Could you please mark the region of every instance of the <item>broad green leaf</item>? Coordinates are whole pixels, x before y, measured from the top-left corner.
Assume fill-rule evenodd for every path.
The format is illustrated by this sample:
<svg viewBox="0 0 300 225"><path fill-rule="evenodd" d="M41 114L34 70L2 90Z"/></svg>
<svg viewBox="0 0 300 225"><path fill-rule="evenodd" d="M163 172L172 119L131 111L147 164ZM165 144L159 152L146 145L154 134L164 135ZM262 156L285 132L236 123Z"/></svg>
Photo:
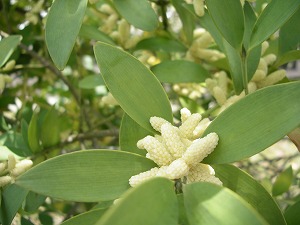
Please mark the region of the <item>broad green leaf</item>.
<svg viewBox="0 0 300 225"><path fill-rule="evenodd" d="M300 223L300 219L299 215L300 209L300 201L297 202L293 205L287 208L284 214L287 224L288 225L299 225Z"/></svg>
<svg viewBox="0 0 300 225"><path fill-rule="evenodd" d="M86 8L88 0L55 0L52 5L48 14L45 29L45 38L47 47L50 55L54 63L58 69L62 70L66 66L74 45L82 23Z"/></svg>
<svg viewBox="0 0 300 225"><path fill-rule="evenodd" d="M37 112L33 112L35 113L33 114L30 122L28 126L28 142L32 152L34 153L38 152L42 150L42 147L40 143L40 132L38 124L38 114Z"/></svg>
<svg viewBox="0 0 300 225"><path fill-rule="evenodd" d="M298 49L297 48L297 46L300 42L300 28L299 24L300 18L300 7L295 13L281 28L279 34L278 52L280 56L287 52Z"/></svg>
<svg viewBox="0 0 300 225"><path fill-rule="evenodd" d="M263 187L261 184L260 184L248 174L234 166L230 165L214 165L213 167L216 173L216 176L222 181L224 186L230 189L239 195L250 204L253 208L257 210L264 219L270 224L282 225L286 225L284 218L278 206L274 200L270 195Z"/></svg>
<svg viewBox="0 0 300 225"><path fill-rule="evenodd" d="M60 141L60 124L59 115L57 111L56 111L54 107L52 107L46 114L42 121L42 123L40 133L40 139L44 148L46 148L52 146L56 144Z"/></svg>
<svg viewBox="0 0 300 225"><path fill-rule="evenodd" d="M178 209L177 200L174 189L174 183L166 178L157 177L143 183L136 187L131 189L120 198L103 216L95 225L122 225L126 224L135 225L178 225Z"/></svg>
<svg viewBox="0 0 300 225"><path fill-rule="evenodd" d="M219 137L219 143L213 152L208 157L204 159L204 163L217 164L232 162L251 156L263 150L278 141L300 124L299 116L300 112L300 82L292 82L285 84L275 85L270 87L264 88L248 95L231 106L219 115L209 126L206 130L204 135L215 131Z"/></svg>
<svg viewBox="0 0 300 225"><path fill-rule="evenodd" d="M299 8L300 4L300 0L284 0L286 1L278 0L272 0L266 7L261 14L255 24L252 34L250 44L250 49L260 44L281 27Z"/></svg>
<svg viewBox="0 0 300 225"><path fill-rule="evenodd" d="M129 54L115 47L102 43L98 43L94 48L96 59L102 75L107 86L112 94L126 113L134 120L143 127L150 131L154 131L149 122L150 117L155 116L161 117L171 122L172 122L172 113L170 103L165 92L164 91L162 86L152 72L139 61Z"/></svg>
<svg viewBox="0 0 300 225"><path fill-rule="evenodd" d="M156 51L175 52L185 52L187 49L183 44L173 39L172 39L165 37L152 37L150 38L144 39L142 40L136 45L135 50L143 49L147 50Z"/></svg>
<svg viewBox="0 0 300 225"><path fill-rule="evenodd" d="M40 195L36 193L31 192L30 191L26 197L26 200L24 208L24 211L33 213L33 212L37 211L39 207L43 204L46 198L46 196Z"/></svg>
<svg viewBox="0 0 300 225"><path fill-rule="evenodd" d="M193 40L193 32L195 28L195 16L188 11L183 5L183 1L181 0L171 0L172 4L176 10L176 11L178 14L183 25L182 28L186 39L188 43L191 43Z"/></svg>
<svg viewBox="0 0 300 225"><path fill-rule="evenodd" d="M183 189L185 206L188 219L190 224L205 225L241 225L239 224L248 225L260 225L262 224L267 225L263 218L244 200L236 194L228 189L218 186L214 184L204 182L196 183L185 185Z"/></svg>
<svg viewBox="0 0 300 225"><path fill-rule="evenodd" d="M300 59L300 50L294 50L292 51L286 52L285 54L281 55L277 61L274 66L275 68L279 68L278 67L290 62L295 61Z"/></svg>
<svg viewBox="0 0 300 225"><path fill-rule="evenodd" d="M234 0L206 0L206 4L209 12L216 26L226 41L233 47L237 50L241 48L244 32L244 20L243 9L240 1Z"/></svg>
<svg viewBox="0 0 300 225"><path fill-rule="evenodd" d="M275 181L273 185L272 191L272 195L275 196L277 196L283 194L283 193L288 191L293 181L293 170L291 166L289 167L281 173L278 176Z"/></svg>
<svg viewBox="0 0 300 225"><path fill-rule="evenodd" d="M121 123L119 136L120 148L122 151L126 151L131 152L142 155L146 156L146 150L137 148L137 142L148 135L152 135L154 134L150 132L142 127L138 124L125 113L124 114L122 119L122 123Z"/></svg>
<svg viewBox="0 0 300 225"><path fill-rule="evenodd" d="M247 73L248 83L251 80L254 74L257 69L260 60L261 54L261 45L259 45L252 49L251 49L246 58L247 62Z"/></svg>
<svg viewBox="0 0 300 225"><path fill-rule="evenodd" d="M1 210L0 212L2 221L1 222L2 225L11 225L11 223L17 212L21 206L28 192L28 191L14 184L10 184L3 189L2 190Z"/></svg>
<svg viewBox="0 0 300 225"><path fill-rule="evenodd" d="M103 76L97 75L92 75L88 76L79 81L79 82L78 86L83 89L92 89L96 87L101 85L105 85L104 81L102 77Z"/></svg>
<svg viewBox="0 0 300 225"><path fill-rule="evenodd" d="M131 176L150 169L155 166L154 162L144 157L134 154L126 152L110 150L87 150L67 154L56 157L39 164L17 178L16 184L27 189L37 193L56 198L67 200L83 202L93 202L109 200L117 198L126 190L130 187L128 181Z"/></svg>
<svg viewBox="0 0 300 225"><path fill-rule="evenodd" d="M71 218L67 220L60 224L63 225L94 225L105 212L108 209L96 209L78 215Z"/></svg>
<svg viewBox="0 0 300 225"><path fill-rule="evenodd" d="M104 42L113 45L115 45L115 42L106 34L102 32L96 27L88 25L86 25L82 24L79 34L79 36L80 36L87 39L92 39L98 41Z"/></svg>
<svg viewBox="0 0 300 225"><path fill-rule="evenodd" d="M152 71L156 76L160 82L173 83L190 83L194 82L198 83L206 81L204 80L209 77L209 72L199 64L193 62L182 60L174 60L172 61L165 61L152 67L151 69Z"/></svg>
<svg viewBox="0 0 300 225"><path fill-rule="evenodd" d="M114 0L113 2L116 8L121 15L131 24L137 28L147 31L152 31L157 28L158 24L158 20L157 16L155 12L148 1L146 0L138 0L140 1L132 0Z"/></svg>
<svg viewBox="0 0 300 225"><path fill-rule="evenodd" d="M16 132L11 131L4 134L6 138L5 139L4 145L10 150L16 154L24 157L32 155L32 153L26 142L21 134Z"/></svg>
<svg viewBox="0 0 300 225"><path fill-rule="evenodd" d="M15 49L19 44L22 39L22 36L18 35L12 35L5 38L3 38L0 42L0 68L6 63L12 54Z"/></svg>

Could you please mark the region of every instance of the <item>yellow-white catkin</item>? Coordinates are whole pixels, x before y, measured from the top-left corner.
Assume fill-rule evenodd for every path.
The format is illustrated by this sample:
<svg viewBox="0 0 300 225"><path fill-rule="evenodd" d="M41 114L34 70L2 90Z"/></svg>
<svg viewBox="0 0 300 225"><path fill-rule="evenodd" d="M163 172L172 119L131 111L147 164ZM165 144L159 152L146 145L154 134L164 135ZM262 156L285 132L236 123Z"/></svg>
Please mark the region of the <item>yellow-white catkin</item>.
<svg viewBox="0 0 300 225"><path fill-rule="evenodd" d="M114 106L119 105L119 104L112 94L109 92L107 95L102 97L101 102L105 105L109 105Z"/></svg>
<svg viewBox="0 0 300 225"><path fill-rule="evenodd" d="M172 162L173 158L164 145L158 140L154 137L150 136L146 136L146 137L142 139L137 142L137 147L141 149L146 149L149 154L150 158L158 165L161 166L168 165Z"/></svg>
<svg viewBox="0 0 300 225"><path fill-rule="evenodd" d="M193 4L196 15L200 16L200 17L204 16L205 13L204 8L204 0L193 0Z"/></svg>
<svg viewBox="0 0 300 225"><path fill-rule="evenodd" d="M187 183L190 183L202 181L213 183L218 185L222 185L222 183L216 176L215 178L215 173L214 169L210 166L206 164L199 163L190 168L190 169L189 173L187 177Z"/></svg>
<svg viewBox="0 0 300 225"><path fill-rule="evenodd" d="M262 79L266 79L265 78L267 74L266 75L265 71L258 69L254 74L251 80L251 81L258 82L264 80Z"/></svg>
<svg viewBox="0 0 300 225"><path fill-rule="evenodd" d="M5 162L1 163L0 164L0 175L5 171L7 167L7 163Z"/></svg>
<svg viewBox="0 0 300 225"><path fill-rule="evenodd" d="M213 88L217 86L218 85L216 80L209 78L208 77L205 81L207 89L208 89L210 93L213 93Z"/></svg>
<svg viewBox="0 0 300 225"><path fill-rule="evenodd" d="M16 160L13 154L8 154L8 163L7 167L8 171L11 171L14 167L15 169L16 161Z"/></svg>
<svg viewBox="0 0 300 225"><path fill-rule="evenodd" d="M121 41L123 44L129 39L130 35L130 26L128 22L124 19L122 19L119 23L118 27L118 31L120 35Z"/></svg>
<svg viewBox="0 0 300 225"><path fill-rule="evenodd" d="M268 66L266 62L262 57L259 62L257 70L261 70L265 72L266 75L268 72Z"/></svg>
<svg viewBox="0 0 300 225"><path fill-rule="evenodd" d="M0 95L2 93L5 87L5 80L3 75L1 73L0 76Z"/></svg>
<svg viewBox="0 0 300 225"><path fill-rule="evenodd" d="M145 172L143 172L137 175L133 176L129 179L129 184L133 187L134 187L139 184L151 178L155 177L159 169L160 168L155 167L150 170Z"/></svg>
<svg viewBox="0 0 300 225"><path fill-rule="evenodd" d="M269 43L266 41L265 40L262 44L261 55L263 55L266 51L269 46Z"/></svg>
<svg viewBox="0 0 300 225"><path fill-rule="evenodd" d="M10 176L4 176L0 177L0 187L3 187L10 183L11 183L12 179Z"/></svg>
<svg viewBox="0 0 300 225"><path fill-rule="evenodd" d="M262 81L258 83L258 87L260 88L272 85L278 82L284 78L285 76L286 78L286 71L282 69L278 70L270 74Z"/></svg>
<svg viewBox="0 0 300 225"><path fill-rule="evenodd" d="M266 61L267 65L271 65L275 62L277 58L275 54L269 54L265 56L262 58Z"/></svg>
<svg viewBox="0 0 300 225"><path fill-rule="evenodd" d="M158 117L154 116L150 118L150 123L151 125L156 131L161 132L161 129L162 125L167 124L171 124L168 121L160 117Z"/></svg>
<svg viewBox="0 0 300 225"><path fill-rule="evenodd" d="M209 32L204 32L200 37L195 40L195 44L196 44L198 48L205 48L209 47L209 46L213 41L213 39Z"/></svg>
<svg viewBox="0 0 300 225"><path fill-rule="evenodd" d="M194 139L198 138L202 136L204 132L211 122L208 118L203 118L205 119L202 119L193 132L194 138Z"/></svg>
<svg viewBox="0 0 300 225"><path fill-rule="evenodd" d="M215 61L217 60L225 57L225 55L217 50L209 49L197 49L196 54L196 56L200 58L201 59L202 59L206 60L210 62Z"/></svg>
<svg viewBox="0 0 300 225"><path fill-rule="evenodd" d="M185 151L185 147L181 140L179 133L179 129L177 127L171 126L173 125L166 123L168 124L163 124L161 128L161 133L167 147L172 156L176 159L180 158Z"/></svg>
<svg viewBox="0 0 300 225"><path fill-rule="evenodd" d="M192 139L193 137L193 132L197 125L201 120L202 117L201 116L199 113L195 113L188 117L188 119L184 122L183 122L181 126L179 128L180 136L188 139Z"/></svg>
<svg viewBox="0 0 300 225"><path fill-rule="evenodd" d="M17 163L15 167L18 168L22 168L26 171L32 167L33 163L32 161L28 159L25 159Z"/></svg>
<svg viewBox="0 0 300 225"><path fill-rule="evenodd" d="M187 175L189 171L189 167L183 159L179 158L174 161L168 166L166 170L167 178L172 179L177 179L182 178L182 177Z"/></svg>
<svg viewBox="0 0 300 225"><path fill-rule="evenodd" d="M255 82L249 82L248 85L248 92L251 93L255 92L257 90L257 86Z"/></svg>
<svg viewBox="0 0 300 225"><path fill-rule="evenodd" d="M213 92L213 96L214 96L216 100L219 105L223 105L226 101L227 100L226 95L223 91L219 86L215 86L217 87L214 87Z"/></svg>
<svg viewBox="0 0 300 225"><path fill-rule="evenodd" d="M188 165L193 165L200 162L212 152L217 145L219 139L217 134L215 133L209 133L208 135L200 139L196 139L192 144L186 151L183 155L182 158Z"/></svg>
<svg viewBox="0 0 300 225"><path fill-rule="evenodd" d="M227 94L228 84L228 79L227 75L225 71L220 71L218 74L218 85L223 91L225 95Z"/></svg>
<svg viewBox="0 0 300 225"><path fill-rule="evenodd" d="M25 172L26 172L25 168L19 167L18 168L17 167L13 168L10 172L10 175L13 177L17 177Z"/></svg>
<svg viewBox="0 0 300 225"><path fill-rule="evenodd" d="M16 62L15 60L12 60L8 61L5 65L2 70L4 71L8 71L12 70L15 66Z"/></svg>
<svg viewBox="0 0 300 225"><path fill-rule="evenodd" d="M102 4L99 10L100 11L106 14L115 14L115 12L113 8L108 4Z"/></svg>
<svg viewBox="0 0 300 225"><path fill-rule="evenodd" d="M183 123L191 116L191 112L186 108L182 108L180 111L181 117L182 124Z"/></svg>

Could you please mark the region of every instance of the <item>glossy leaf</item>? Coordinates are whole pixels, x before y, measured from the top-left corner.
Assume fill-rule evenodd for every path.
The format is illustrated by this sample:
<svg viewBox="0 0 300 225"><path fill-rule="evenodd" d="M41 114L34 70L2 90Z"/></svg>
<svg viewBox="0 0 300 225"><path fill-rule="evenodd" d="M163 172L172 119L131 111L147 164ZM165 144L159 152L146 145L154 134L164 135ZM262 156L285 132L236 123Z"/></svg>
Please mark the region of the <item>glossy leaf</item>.
<svg viewBox="0 0 300 225"><path fill-rule="evenodd" d="M105 212L108 209L96 209L78 215L71 218L67 220L60 224L63 225L94 225Z"/></svg>
<svg viewBox="0 0 300 225"><path fill-rule="evenodd" d="M56 144L60 141L60 124L59 115L57 111L56 111L54 107L52 107L46 114L43 119L42 122L42 123L39 133L40 131L40 139L44 148L46 148L52 146Z"/></svg>
<svg viewBox="0 0 300 225"><path fill-rule="evenodd" d="M260 44L281 27L298 9L300 5L300 0L284 0L286 1L278 0L272 0L263 11L256 22L252 33L250 45L252 48Z"/></svg>
<svg viewBox="0 0 300 225"><path fill-rule="evenodd" d="M82 23L88 0L57 0L53 2L53 3L48 14L45 30L45 38L47 47L50 55L54 63L58 69L62 70L66 66L74 45Z"/></svg>
<svg viewBox="0 0 300 225"><path fill-rule="evenodd" d="M79 34L79 36L80 36L87 39L92 39L98 41L99 41L113 45L115 45L115 42L106 34L102 32L96 27L88 25L86 25L82 24Z"/></svg>
<svg viewBox="0 0 300 225"><path fill-rule="evenodd" d="M151 31L157 28L158 24L158 19L156 14L150 4L147 0L138 0L140 1L132 0L114 0L113 2L116 8L121 15L131 24L137 28L147 31Z"/></svg>
<svg viewBox="0 0 300 225"><path fill-rule="evenodd" d="M142 49L154 51L176 52L184 52L188 49L180 42L176 41L176 40L165 37L152 37L150 38L144 39L137 43L136 47L134 48L137 50Z"/></svg>
<svg viewBox="0 0 300 225"><path fill-rule="evenodd" d="M91 75L86 77L79 81L78 86L83 89L92 89L96 87L101 85L105 85L104 81L101 75L97 75L97 74L95 75Z"/></svg>
<svg viewBox="0 0 300 225"><path fill-rule="evenodd" d="M3 38L0 42L0 68L6 63L12 54L15 49L19 44L22 39L22 36L18 35L12 35L5 38Z"/></svg>
<svg viewBox="0 0 300 225"><path fill-rule="evenodd" d="M184 195L184 199L187 215L190 224L205 225L238 225L242 224L249 225L256 225L267 224L261 216L244 200L236 194L228 189L218 186L214 184L203 182L189 184L184 186L183 191Z"/></svg>
<svg viewBox="0 0 300 225"><path fill-rule="evenodd" d="M213 132L218 134L220 139L219 143L213 152L208 157L204 159L204 163L217 164L232 162L251 156L263 150L278 141L288 133L297 127L300 123L299 119L300 109L300 82L291 82L291 83L276 85L259 90L243 98L220 114L209 126L206 130L204 135Z"/></svg>
<svg viewBox="0 0 300 225"><path fill-rule="evenodd" d="M13 184L6 186L2 191L1 211L0 212L2 221L1 222L2 225L10 225L17 212L18 211L27 195L28 191L14 184Z"/></svg>
<svg viewBox="0 0 300 225"><path fill-rule="evenodd" d="M273 185L272 191L272 195L275 196L281 195L282 194L288 191L293 181L293 170L291 166L289 167L281 173L278 176L275 181Z"/></svg>
<svg viewBox="0 0 300 225"><path fill-rule="evenodd" d="M253 208L257 210L264 219L270 224L282 225L286 225L284 218L278 206L274 200L268 192L264 189L265 188L249 175L243 171L234 166L230 165L214 165L213 167L216 173L216 176L222 181L224 186L230 189L239 195L250 204Z"/></svg>
<svg viewBox="0 0 300 225"><path fill-rule="evenodd" d="M112 94L126 113L134 120L143 127L150 131L154 130L151 126L149 120L151 116L156 116L161 117L171 122L172 122L172 113L170 103L165 92L164 92L163 88L153 73L134 57L127 53L119 49L103 43L98 43L94 49L95 54L98 65L101 69L101 73L107 86Z"/></svg>
<svg viewBox="0 0 300 225"><path fill-rule="evenodd" d="M138 124L125 113L124 113L121 124L119 136L120 148L122 151L126 151L131 152L145 156L147 152L146 150L137 148L137 142L148 135L152 135L154 134L150 132L142 127Z"/></svg>
<svg viewBox="0 0 300 225"><path fill-rule="evenodd" d="M38 124L38 114L37 112L33 112L35 113L33 114L30 122L28 126L28 142L32 152L34 153L38 152L42 150L42 147L40 143L40 132Z"/></svg>
<svg viewBox="0 0 300 225"><path fill-rule="evenodd" d="M172 61L165 61L152 67L151 69L152 71L156 76L160 82L173 83L191 83L195 82L197 83L204 82L206 78L210 77L209 76L209 72L199 64L193 62L182 60L174 60Z"/></svg>
<svg viewBox="0 0 300 225"><path fill-rule="evenodd" d="M299 215L300 209L300 201L297 202L293 205L287 208L287 209L284 214L287 224L288 225L299 225L300 223L300 219Z"/></svg>
<svg viewBox="0 0 300 225"><path fill-rule="evenodd" d="M128 180L132 176L156 166L153 161L138 155L126 152L107 150L87 150L67 154L56 157L39 164L17 178L16 184L27 189L37 193L56 198L60 198L66 200L85 202L92 202L110 200L119 197L123 192L129 188Z"/></svg>
<svg viewBox="0 0 300 225"><path fill-rule="evenodd" d="M135 225L173 225L177 225L178 215L178 211L177 200L174 189L174 183L171 181L165 178L158 177L143 183L136 187L131 189L120 198L103 216L95 225L122 225L126 224Z"/></svg>
<svg viewBox="0 0 300 225"><path fill-rule="evenodd" d="M236 49L240 49L242 43L244 32L244 18L242 6L240 1L232 0L206 0L206 4L209 12L216 26L224 38L230 45Z"/></svg>

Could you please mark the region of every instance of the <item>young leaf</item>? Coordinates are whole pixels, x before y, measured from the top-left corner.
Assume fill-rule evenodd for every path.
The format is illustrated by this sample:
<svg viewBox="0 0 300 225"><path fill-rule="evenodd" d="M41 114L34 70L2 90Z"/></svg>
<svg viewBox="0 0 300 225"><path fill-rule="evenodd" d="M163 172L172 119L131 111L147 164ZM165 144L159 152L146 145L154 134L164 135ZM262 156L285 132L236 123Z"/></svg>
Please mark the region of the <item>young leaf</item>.
<svg viewBox="0 0 300 225"><path fill-rule="evenodd" d="M22 36L18 35L12 35L2 39L0 42L0 68L4 65L12 54L15 49L19 44L22 39Z"/></svg>
<svg viewBox="0 0 300 225"><path fill-rule="evenodd" d="M214 165L213 167L216 173L216 176L222 181L224 186L230 189L239 195L250 204L253 208L257 210L264 219L270 224L282 225L286 225L284 218L278 206L274 200L261 184L260 184L248 174L234 166L230 165Z"/></svg>
<svg viewBox="0 0 300 225"><path fill-rule="evenodd" d="M154 130L151 126L149 121L150 117L155 116L161 117L171 122L172 122L172 113L170 103L160 83L150 70L135 58L129 54L115 47L102 43L98 43L94 48L95 56L105 82L111 92L126 113L134 120L143 127L152 132Z"/></svg>
<svg viewBox="0 0 300 225"><path fill-rule="evenodd" d="M99 41L113 45L115 45L115 42L106 34L102 32L96 27L82 24L79 34L79 36L90 40L91 39L98 41Z"/></svg>
<svg viewBox="0 0 300 225"><path fill-rule="evenodd" d="M284 214L287 224L288 225L299 225L300 223L300 219L299 215L300 209L300 201L297 202L291 206L287 208Z"/></svg>
<svg viewBox="0 0 300 225"><path fill-rule="evenodd" d="M67 220L60 224L63 225L94 225L99 219L105 213L107 209L96 209L78 215L71 218Z"/></svg>
<svg viewBox="0 0 300 225"><path fill-rule="evenodd" d="M277 196L282 194L285 192L287 192L292 183L293 179L293 170L291 166L289 167L281 173L278 176L275 181L273 185L272 191L272 195L275 196Z"/></svg>
<svg viewBox="0 0 300 225"><path fill-rule="evenodd" d="M215 131L218 134L220 139L219 143L213 152L208 157L204 159L204 163L217 164L232 162L251 156L265 149L279 140L299 125L300 103L300 82L291 82L291 83L276 85L259 90L245 97L231 106L219 115L210 125L206 130L204 135Z"/></svg>
<svg viewBox="0 0 300 225"><path fill-rule="evenodd" d="M206 0L206 4L209 12L216 26L226 41L233 47L237 50L241 48L244 32L244 20L243 9L240 1L234 0Z"/></svg>
<svg viewBox="0 0 300 225"><path fill-rule="evenodd" d="M60 139L60 122L58 113L53 106L46 114L42 121L42 123L40 133L40 139L44 148L46 148L54 145L58 143Z"/></svg>
<svg viewBox="0 0 300 225"><path fill-rule="evenodd" d="M218 186L214 184L203 182L189 184L184 186L183 190L184 196L184 201L186 209L188 219L190 224L205 225L238 225L242 224L247 225L264 225L268 224L248 203L236 194L228 189Z"/></svg>
<svg viewBox="0 0 300 225"><path fill-rule="evenodd" d="M36 112L34 112L32 116L31 120L28 126L28 142L32 152L34 153L38 152L42 150L42 147L40 143L40 132L38 124L38 113Z"/></svg>
<svg viewBox="0 0 300 225"><path fill-rule="evenodd" d="M286 1L278 0L272 0L266 7L261 14L255 24L251 37L250 48L252 48L260 44L264 41L284 24L298 9L300 5L300 0L284 0Z"/></svg>
<svg viewBox="0 0 300 225"><path fill-rule="evenodd" d="M254 74L257 69L260 60L261 54L261 45L259 45L249 51L248 54L247 58L246 56L247 64L247 75L248 83L251 80Z"/></svg>
<svg viewBox="0 0 300 225"><path fill-rule="evenodd" d="M116 8L121 15L131 24L137 28L147 31L151 31L157 28L158 24L158 20L157 16L155 12L148 1L146 0L138 0L140 1L132 0L114 0L113 2Z"/></svg>
<svg viewBox="0 0 300 225"><path fill-rule="evenodd" d="M82 23L86 8L88 0L57 0L53 2L53 3L48 14L45 30L45 38L47 47L50 55L54 63L58 69L62 70L66 66L74 45Z"/></svg>
<svg viewBox="0 0 300 225"><path fill-rule="evenodd" d="M105 85L103 78L99 75L92 75L88 76L79 81L79 82L78 86L83 89L92 89L96 87L101 85Z"/></svg>
<svg viewBox="0 0 300 225"><path fill-rule="evenodd" d="M122 151L126 151L134 153L145 156L147 152L146 150L137 148L137 142L148 135L152 135L154 134L150 132L142 127L138 124L125 113L124 113L121 124L119 136L120 148Z"/></svg>
<svg viewBox="0 0 300 225"><path fill-rule="evenodd" d="M157 177L141 184L136 187L131 189L120 198L103 216L95 225L122 225L126 224L135 225L178 225L178 211L177 200L174 189L174 183L166 178Z"/></svg>
<svg viewBox="0 0 300 225"><path fill-rule="evenodd" d="M147 158L134 154L120 151L104 150L87 150L67 154L56 157L39 164L17 178L16 184L27 189L37 193L56 198L60 198L66 200L84 202L93 202L109 200L117 198L129 187L128 179L132 176L155 167L155 163Z"/></svg>
<svg viewBox="0 0 300 225"><path fill-rule="evenodd" d="M188 61L182 60L175 60L171 61L165 61L152 67L151 69L152 71L156 76L160 82L173 83L191 83L195 82L197 83L204 82L207 77L208 79L209 75L209 74L207 70L200 65L196 63Z"/></svg>

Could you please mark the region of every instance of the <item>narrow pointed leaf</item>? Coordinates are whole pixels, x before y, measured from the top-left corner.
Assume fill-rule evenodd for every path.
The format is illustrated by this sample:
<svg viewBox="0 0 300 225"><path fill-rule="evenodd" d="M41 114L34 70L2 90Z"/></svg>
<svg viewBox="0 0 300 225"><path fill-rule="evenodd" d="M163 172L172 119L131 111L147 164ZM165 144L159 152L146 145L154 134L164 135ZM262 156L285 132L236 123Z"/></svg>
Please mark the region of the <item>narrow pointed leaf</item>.
<svg viewBox="0 0 300 225"><path fill-rule="evenodd" d="M174 189L174 183L167 179L158 177L143 183L136 187L131 189L121 197L117 203L110 208L96 224L97 225L122 225L126 224L135 225L178 225L178 211L177 200Z"/></svg>
<svg viewBox="0 0 300 225"><path fill-rule="evenodd" d="M113 45L115 45L115 42L106 34L102 32L96 27L82 24L79 34L79 36L80 36L87 39L92 39L98 41L104 42Z"/></svg>
<svg viewBox="0 0 300 225"><path fill-rule="evenodd" d="M60 224L63 225L94 225L105 212L108 209L96 209L78 215L71 218L67 220Z"/></svg>
<svg viewBox="0 0 300 225"><path fill-rule="evenodd" d="M276 68L290 62L295 61L300 59L300 50L295 50L287 52L281 56L279 56L279 58L275 64L274 67Z"/></svg>
<svg viewBox="0 0 300 225"><path fill-rule="evenodd" d="M204 162L212 164L218 164L232 162L251 156L263 150L276 142L297 127L300 123L299 117L300 111L300 82L293 82L282 84L269 87L259 90L243 98L220 114L210 125L206 130L204 135L215 131L219 136L220 140L215 150L208 157L204 159Z"/></svg>
<svg viewBox="0 0 300 225"><path fill-rule="evenodd" d="M0 42L0 68L7 62L9 58L12 54L15 49L19 44L22 39L22 36L18 35L12 35L5 38L3 38Z"/></svg>
<svg viewBox="0 0 300 225"><path fill-rule="evenodd" d="M154 162L144 157L132 153L109 150L85 150L67 154L56 157L39 164L17 178L16 184L27 189L37 193L56 198L67 200L83 202L92 202L110 200L119 197L123 192L129 188L128 180L132 176L156 166Z"/></svg>
<svg viewBox="0 0 300 225"><path fill-rule="evenodd" d="M228 189L218 186L214 184L204 182L200 182L187 185L185 185L183 190L184 196L184 200L187 214L190 224L205 225L238 225L242 224L249 225L267 225L267 222L244 200L236 194Z"/></svg>
<svg viewBox="0 0 300 225"><path fill-rule="evenodd" d="M96 74L97 75L91 75L86 77L79 81L78 86L83 89L92 89L96 87L101 85L105 85L104 81L102 77Z"/></svg>
<svg viewBox="0 0 300 225"><path fill-rule="evenodd" d="M226 41L232 46L236 49L240 49L242 43L244 32L244 18L242 6L240 1L232 0L206 0L206 4L209 12L215 24Z"/></svg>
<svg viewBox="0 0 300 225"><path fill-rule="evenodd" d="M247 73L248 83L251 80L254 74L257 69L260 60L261 54L261 45L259 45L249 51L248 54L247 59L246 57L247 63Z"/></svg>
<svg viewBox="0 0 300 225"><path fill-rule="evenodd" d="M297 202L293 205L287 208L284 214L285 217L287 222L287 225L299 225L300 223L300 219L299 215L300 209L300 201Z"/></svg>
<svg viewBox="0 0 300 225"><path fill-rule="evenodd" d="M174 60L172 61L165 61L152 67L151 69L152 71L156 76L159 80L160 82L173 83L191 83L196 82L198 83L206 81L204 80L209 77L209 72L199 64L193 62L182 60Z"/></svg>
<svg viewBox="0 0 300 225"><path fill-rule="evenodd" d="M280 209L274 200L268 192L264 189L265 188L249 175L243 171L234 166L230 165L214 165L213 167L216 173L216 176L222 181L224 186L230 189L239 195L250 204L253 208L257 210L260 214L269 224L286 225L286 223Z"/></svg>
<svg viewBox="0 0 300 225"><path fill-rule="evenodd" d="M293 181L293 170L291 166L289 167L281 173L279 174L274 183L272 190L272 194L273 196L277 196L283 194L283 193L288 191Z"/></svg>
<svg viewBox="0 0 300 225"><path fill-rule="evenodd" d="M150 124L149 120L151 116L156 116L161 117L171 122L172 122L172 113L170 103L160 83L151 71L135 58L129 54L115 47L103 43L99 43L95 46L94 50L97 62L105 82L112 94L119 103L125 112L134 120L143 127L150 131L154 131Z"/></svg>
<svg viewBox="0 0 300 225"><path fill-rule="evenodd" d="M114 0L113 2L116 8L121 15L131 24L137 28L147 31L151 31L157 28L158 24L158 20L157 16L155 12L148 1L146 0L138 0L140 1L132 0Z"/></svg>
<svg viewBox="0 0 300 225"><path fill-rule="evenodd" d="M33 115L28 126L28 141L31 151L34 153L38 152L42 150L42 147L40 143L40 132L38 124L38 113L36 112L35 111Z"/></svg>
<svg viewBox="0 0 300 225"><path fill-rule="evenodd" d="M46 114L44 118L43 119L41 129L39 132L40 132L40 137L43 147L46 148L54 145L58 143L60 139L60 125L61 121L59 119L59 115L57 111L56 111L54 107L52 107Z"/></svg>
<svg viewBox="0 0 300 225"><path fill-rule="evenodd" d="M260 44L281 27L299 8L300 4L300 0L284 0L286 1L278 0L272 0L263 11L256 22L252 33L251 40L250 44L251 48L256 46Z"/></svg>
<svg viewBox="0 0 300 225"><path fill-rule="evenodd" d="M86 8L87 4L87 0L55 0L50 9L47 19L45 30L45 34L46 44L50 55L54 63L58 69L62 70L66 66L74 45L82 23Z"/></svg>

